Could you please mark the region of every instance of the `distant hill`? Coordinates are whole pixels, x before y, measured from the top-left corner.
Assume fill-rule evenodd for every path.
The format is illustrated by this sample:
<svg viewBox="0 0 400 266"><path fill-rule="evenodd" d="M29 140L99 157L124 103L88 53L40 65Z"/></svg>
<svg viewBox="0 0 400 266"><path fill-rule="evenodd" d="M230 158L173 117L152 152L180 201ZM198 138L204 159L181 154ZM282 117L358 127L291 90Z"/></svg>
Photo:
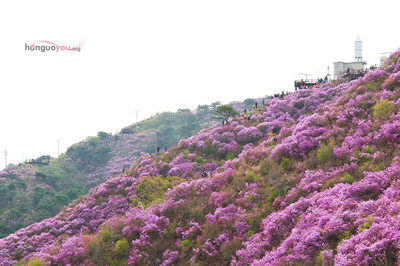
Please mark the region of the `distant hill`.
<svg viewBox="0 0 400 266"><path fill-rule="evenodd" d="M12 165L0 172L0 239L21 228L55 215L72 201L85 194L92 188L122 172L124 168L128 169L137 158L142 155L155 153L158 146L161 152L175 144L181 139L189 137L203 128L212 125L212 113L220 103L216 103L198 106L197 110L181 109L174 113L168 112L157 114L153 117L126 127L116 134L109 134L101 131L96 136L90 137L68 148L67 152L47 165L29 164ZM233 103L236 108L245 108L244 102Z"/></svg>

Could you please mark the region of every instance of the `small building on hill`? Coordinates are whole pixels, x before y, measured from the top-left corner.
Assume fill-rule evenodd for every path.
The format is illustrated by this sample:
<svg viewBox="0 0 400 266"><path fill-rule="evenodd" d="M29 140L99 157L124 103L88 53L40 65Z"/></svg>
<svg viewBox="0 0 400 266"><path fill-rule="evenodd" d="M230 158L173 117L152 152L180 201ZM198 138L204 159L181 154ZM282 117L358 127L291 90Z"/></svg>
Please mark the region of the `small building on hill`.
<svg viewBox="0 0 400 266"><path fill-rule="evenodd" d="M334 79L337 79L345 76L351 74L359 74L364 72L364 65L368 64L364 61L358 62L344 62L340 61L338 62L334 62Z"/></svg>

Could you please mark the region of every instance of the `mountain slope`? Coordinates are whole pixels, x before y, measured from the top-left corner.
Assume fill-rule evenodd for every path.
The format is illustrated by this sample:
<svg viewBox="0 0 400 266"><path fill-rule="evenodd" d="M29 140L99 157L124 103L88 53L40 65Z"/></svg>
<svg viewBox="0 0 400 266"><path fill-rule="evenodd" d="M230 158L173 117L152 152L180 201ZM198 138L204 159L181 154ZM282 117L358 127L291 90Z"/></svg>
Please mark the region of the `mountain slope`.
<svg viewBox="0 0 400 266"><path fill-rule="evenodd" d="M195 132L209 125L212 120L211 115L219 103L199 106L197 111L191 111L187 109L179 109L177 113L168 112L160 113L153 117L126 127L116 134L108 134L100 131L97 136L88 138L68 148L67 152L48 165L28 164L12 165L0 172L0 238L5 236L21 228L55 215L65 206L80 195L86 194L89 189L122 172L124 168L128 169L140 155L156 152L156 147L160 146L162 150L166 147L177 144L180 139L191 136ZM235 103L240 108L244 103Z"/></svg>
<svg viewBox="0 0 400 266"><path fill-rule="evenodd" d="M235 265L283 265L287 264L312 265L394 265L399 263L400 239L399 229L400 195L398 180L400 173L400 158L397 145L400 141L400 114L397 109L400 102L400 50L392 55L382 67L354 81L337 85L327 84L288 95L282 100L276 98L268 102L265 107L253 111L250 121L237 116L226 125L216 125L184 140L164 154L141 157L128 172L107 181L93 190L86 196L70 204L66 210L55 217L30 226L0 240L0 255L5 266L20 261L52 264L117 265L218 265L231 263Z"/></svg>

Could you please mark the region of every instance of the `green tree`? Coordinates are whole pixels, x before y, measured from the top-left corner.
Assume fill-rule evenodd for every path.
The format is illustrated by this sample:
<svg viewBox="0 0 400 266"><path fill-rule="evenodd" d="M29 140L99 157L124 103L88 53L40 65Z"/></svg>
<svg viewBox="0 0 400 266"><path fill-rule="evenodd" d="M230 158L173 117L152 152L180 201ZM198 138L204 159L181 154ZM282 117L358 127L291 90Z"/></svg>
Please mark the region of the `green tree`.
<svg viewBox="0 0 400 266"><path fill-rule="evenodd" d="M69 199L66 195L62 194L56 194L54 197L55 201L62 205L67 205L69 200Z"/></svg>
<svg viewBox="0 0 400 266"><path fill-rule="evenodd" d="M207 104L205 105L198 105L196 111L201 112L207 112L209 110L209 106Z"/></svg>
<svg viewBox="0 0 400 266"><path fill-rule="evenodd" d="M77 188L75 187L73 188L68 188L67 192L66 193L68 197L70 200L78 198L78 196L84 194L86 192L85 189L81 188Z"/></svg>
<svg viewBox="0 0 400 266"><path fill-rule="evenodd" d="M102 131L99 131L97 135L100 139L105 139L111 136L112 135Z"/></svg>
<svg viewBox="0 0 400 266"><path fill-rule="evenodd" d="M221 105L221 102L219 101L217 101L211 104L212 109L216 109L217 107Z"/></svg>
<svg viewBox="0 0 400 266"><path fill-rule="evenodd" d="M11 231L4 223L0 222L0 238L2 238L6 236L10 233L11 233Z"/></svg>
<svg viewBox="0 0 400 266"><path fill-rule="evenodd" d="M190 113L190 109L184 108L186 109L178 109L178 113Z"/></svg>
<svg viewBox="0 0 400 266"><path fill-rule="evenodd" d="M6 205L6 201L8 201L8 192L6 187L0 187L0 207L4 207L2 206Z"/></svg>
<svg viewBox="0 0 400 266"><path fill-rule="evenodd" d="M254 105L255 101L252 99L249 98L244 100L244 104L246 108L250 108Z"/></svg>
<svg viewBox="0 0 400 266"><path fill-rule="evenodd" d="M222 106L218 106L216 111L214 113L214 119L216 120L220 120L224 121L230 119L228 118L233 117L239 114L232 106L226 105L220 105Z"/></svg>
<svg viewBox="0 0 400 266"><path fill-rule="evenodd" d="M176 130L174 127L166 125L161 125L158 129L156 133L157 139L157 145L161 147L169 147L174 144L177 134Z"/></svg>
<svg viewBox="0 0 400 266"><path fill-rule="evenodd" d="M44 196L46 194L44 189L40 187L37 187L37 186L33 188L33 191L32 198L34 206L36 206L39 202Z"/></svg>

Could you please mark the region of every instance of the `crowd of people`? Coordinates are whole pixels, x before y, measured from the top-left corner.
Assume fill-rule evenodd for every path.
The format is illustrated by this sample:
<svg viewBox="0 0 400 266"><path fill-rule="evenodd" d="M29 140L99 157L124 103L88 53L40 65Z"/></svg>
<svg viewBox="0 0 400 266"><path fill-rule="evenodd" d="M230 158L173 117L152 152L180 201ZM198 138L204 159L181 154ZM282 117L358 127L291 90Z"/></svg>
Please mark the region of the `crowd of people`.
<svg viewBox="0 0 400 266"><path fill-rule="evenodd" d="M363 77L368 71L368 69L357 70L351 69L348 67L346 71L342 73L341 72L340 78L344 78L349 80L349 81L357 79L360 77ZM376 68L373 66L371 66L370 70L372 70Z"/></svg>
<svg viewBox="0 0 400 266"><path fill-rule="evenodd" d="M302 89L307 89L313 86L323 84L328 82L328 78L326 75L324 79L320 78L315 81L304 81L302 78L300 81L296 80L295 81L294 83L295 91Z"/></svg>

